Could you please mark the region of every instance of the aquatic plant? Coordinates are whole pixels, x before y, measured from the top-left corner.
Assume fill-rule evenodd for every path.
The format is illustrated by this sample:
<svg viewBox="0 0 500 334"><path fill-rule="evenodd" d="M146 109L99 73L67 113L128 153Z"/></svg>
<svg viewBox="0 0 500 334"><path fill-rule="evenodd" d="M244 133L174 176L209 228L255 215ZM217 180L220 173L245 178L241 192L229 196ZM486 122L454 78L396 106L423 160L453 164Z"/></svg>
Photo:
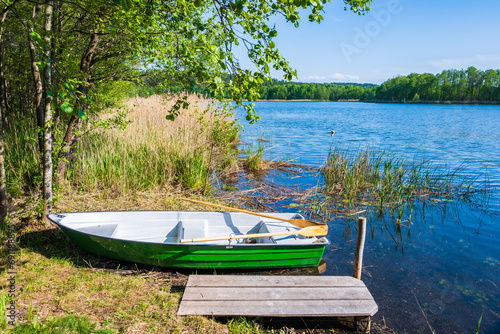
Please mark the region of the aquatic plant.
<svg viewBox="0 0 500 334"><path fill-rule="evenodd" d="M474 189L473 184L475 180L463 175L459 168L452 170L439 167L433 167L427 162L411 163L396 155L367 149L354 152L338 148L330 150L327 160L322 169L325 181L325 192L333 202L347 203L350 208L361 206L371 208L380 214L388 211L396 217L398 224L402 221L404 217L411 221L415 205L417 201L423 202L430 201L436 202L445 201L472 195L474 193L484 191L484 189Z"/></svg>
<svg viewBox="0 0 500 334"><path fill-rule="evenodd" d="M262 142L263 141L259 141L256 148L253 144L249 144L245 152L245 157L243 163L245 168L251 171L256 171L264 168L263 161L264 146Z"/></svg>

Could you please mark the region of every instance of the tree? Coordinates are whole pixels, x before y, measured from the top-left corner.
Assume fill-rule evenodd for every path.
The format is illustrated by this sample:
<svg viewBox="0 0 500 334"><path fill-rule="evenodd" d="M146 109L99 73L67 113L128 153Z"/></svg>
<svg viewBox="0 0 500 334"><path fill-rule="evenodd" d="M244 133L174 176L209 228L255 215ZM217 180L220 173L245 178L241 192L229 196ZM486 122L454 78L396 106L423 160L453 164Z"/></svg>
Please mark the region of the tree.
<svg viewBox="0 0 500 334"><path fill-rule="evenodd" d="M484 79L484 73L481 71L472 66L470 66L465 72L466 79L467 83L467 89L470 101L477 100L479 97L479 91Z"/></svg>
<svg viewBox="0 0 500 334"><path fill-rule="evenodd" d="M222 101L228 91L239 106L246 100L257 100L260 85L271 80L271 69L283 71L284 79L291 80L297 73L279 52L274 41L278 32L270 22L273 16L281 15L297 27L301 21L301 15L306 14L309 21L320 22L323 18L321 14L326 0L227 1L223 0L205 1L95 0L72 1L66 0L29 1L25 0L2 0L0 4L0 119L0 210L4 207L6 177L2 173L4 166L2 129L10 118L36 119L41 170L45 214L50 211L53 180L64 176L66 166L80 134L79 130L83 122L93 122L100 109L95 93L101 86L114 81L139 81L153 71L161 77L161 85L189 89L198 84L208 88ZM242 68L233 51L238 44L246 48L248 57L255 65L254 69ZM356 13L363 14L372 0L346 0L344 5ZM175 118L188 103L182 96L177 102L168 117ZM247 121L254 122L259 119L251 105L247 105Z"/></svg>
<svg viewBox="0 0 500 334"><path fill-rule="evenodd" d="M490 69L484 72L484 81L482 86L481 87L480 95L479 99L484 100L493 101L494 97L495 88L498 87L499 79L498 75L497 75L496 71Z"/></svg>
<svg viewBox="0 0 500 334"><path fill-rule="evenodd" d="M387 80L371 92L376 99L384 101L403 101L407 100L440 101L463 101L468 100L495 101L499 100L500 87L499 70L488 70L484 72L477 69L471 66L466 70L446 70L439 74L435 75L428 73L421 74L413 73L407 76L400 76Z"/></svg>

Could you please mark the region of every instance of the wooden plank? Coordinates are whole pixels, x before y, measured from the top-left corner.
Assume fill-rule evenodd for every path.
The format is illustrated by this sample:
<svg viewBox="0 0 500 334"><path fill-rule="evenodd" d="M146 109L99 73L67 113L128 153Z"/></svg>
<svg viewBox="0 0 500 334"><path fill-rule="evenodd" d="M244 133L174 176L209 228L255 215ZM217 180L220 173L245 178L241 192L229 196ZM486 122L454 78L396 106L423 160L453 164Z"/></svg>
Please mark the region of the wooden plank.
<svg viewBox="0 0 500 334"><path fill-rule="evenodd" d="M326 300L316 301L312 300L290 301L285 300L277 301L269 301L265 300L249 302L245 300L235 301L183 301L178 311L178 315L203 315L226 316L264 316L287 317L310 316L324 317L335 316L341 317L346 316L370 316L376 313L378 308L374 301L362 300Z"/></svg>
<svg viewBox="0 0 500 334"><path fill-rule="evenodd" d="M338 300L374 300L366 287L322 287L318 288L302 287L299 288L291 287L278 288L274 287L250 287L246 288L232 287L197 287L187 289L184 293L183 300L198 300L202 301L209 300L227 300L225 301L240 300L243 298L248 301L261 300Z"/></svg>
<svg viewBox="0 0 500 334"><path fill-rule="evenodd" d="M378 307L370 293L362 281L352 277L304 276L264 276L224 275L220 276L208 275L191 275L189 279L178 311L179 315L195 314L200 315L229 316L272 316L279 317L314 316L323 317L336 316L340 317L347 316L364 317L371 316L377 312Z"/></svg>
<svg viewBox="0 0 500 334"><path fill-rule="evenodd" d="M365 287L363 282L352 277L344 276L285 276L233 275L191 275L188 280L187 286L195 286L216 287L220 286L229 287L240 287L279 286L280 288L287 287L329 287L336 286L340 287L344 286L348 287L355 286Z"/></svg>

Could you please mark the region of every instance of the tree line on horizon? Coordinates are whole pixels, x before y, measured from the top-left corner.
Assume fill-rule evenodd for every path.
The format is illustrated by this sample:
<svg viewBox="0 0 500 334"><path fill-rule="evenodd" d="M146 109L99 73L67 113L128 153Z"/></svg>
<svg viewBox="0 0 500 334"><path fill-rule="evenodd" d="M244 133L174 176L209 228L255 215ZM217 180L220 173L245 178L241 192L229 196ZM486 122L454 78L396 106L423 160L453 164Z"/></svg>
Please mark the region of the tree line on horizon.
<svg viewBox="0 0 500 334"><path fill-rule="evenodd" d="M309 100L328 101L351 100L389 102L430 101L470 101L493 102L500 101L500 70L494 70L490 69L483 71L472 66L465 69L459 70L453 69L445 70L438 74L425 73L421 74L414 73L404 76L399 76L389 79L380 85L348 83L301 83L273 80L273 82L262 85L260 89L260 100Z"/></svg>
<svg viewBox="0 0 500 334"><path fill-rule="evenodd" d="M261 100L312 100L327 101L350 100L367 100L373 98L373 88L377 86L373 84L341 83L299 83L283 81L273 80L273 82L262 85L259 92Z"/></svg>

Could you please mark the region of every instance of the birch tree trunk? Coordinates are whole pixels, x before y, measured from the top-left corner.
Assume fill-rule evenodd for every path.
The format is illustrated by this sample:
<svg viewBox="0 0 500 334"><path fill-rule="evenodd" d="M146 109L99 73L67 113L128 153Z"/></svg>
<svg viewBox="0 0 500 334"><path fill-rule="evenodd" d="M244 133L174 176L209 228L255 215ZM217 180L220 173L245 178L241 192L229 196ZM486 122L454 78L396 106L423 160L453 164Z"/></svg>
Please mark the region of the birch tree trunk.
<svg viewBox="0 0 500 334"><path fill-rule="evenodd" d="M44 221L47 221L47 215L52 211L53 193L52 181L53 179L52 146L52 139L53 115L51 106L52 98L53 100L52 94L47 94L47 90L51 90L52 78L52 46L50 35L52 28L53 10L52 1L49 1L45 11L46 16L45 27L45 38L46 45L44 56L47 59L44 71L44 116L43 139L43 187L42 191L43 197L43 217Z"/></svg>

